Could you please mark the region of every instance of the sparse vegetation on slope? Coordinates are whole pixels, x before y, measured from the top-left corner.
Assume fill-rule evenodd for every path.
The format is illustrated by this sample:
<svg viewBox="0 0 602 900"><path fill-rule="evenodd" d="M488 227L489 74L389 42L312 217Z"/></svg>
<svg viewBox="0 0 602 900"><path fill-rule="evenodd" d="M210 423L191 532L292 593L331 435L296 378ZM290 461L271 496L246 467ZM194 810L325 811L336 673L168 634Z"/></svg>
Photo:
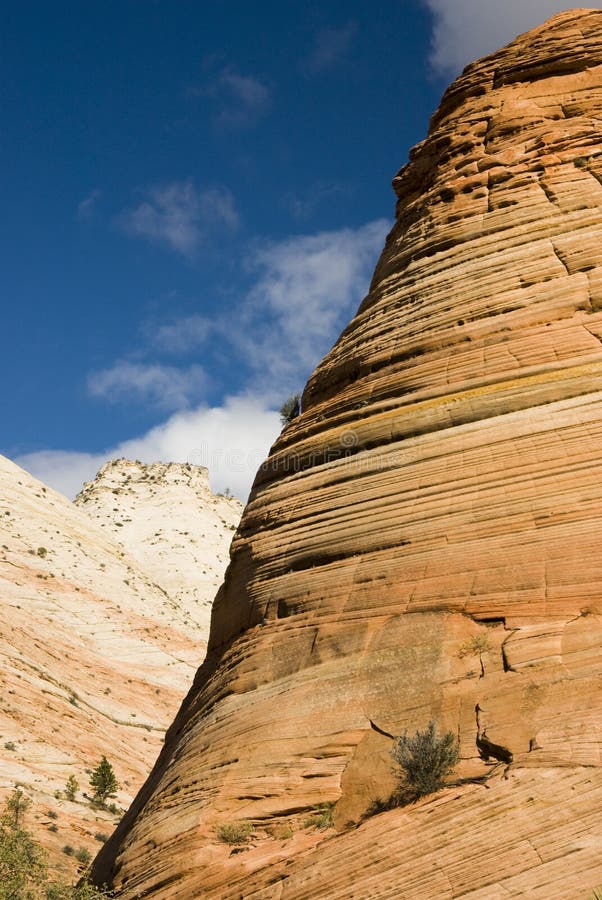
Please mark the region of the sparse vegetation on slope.
<svg viewBox="0 0 602 900"><path fill-rule="evenodd" d="M418 730L413 736L408 736L407 732L398 737L391 754L400 768L400 782L398 792L399 805L436 792L444 786L446 777L452 773L458 760L459 754L458 742L451 731L438 738L435 724L431 721L425 731Z"/></svg>
<svg viewBox="0 0 602 900"><path fill-rule="evenodd" d="M293 394L283 404L281 407L280 412L281 421L283 426L287 425L300 415L300 398L299 394Z"/></svg>
<svg viewBox="0 0 602 900"><path fill-rule="evenodd" d="M222 823L216 827L216 834L219 841L225 843L235 845L239 845L248 843L254 830L252 823L245 821L238 821L240 822Z"/></svg>
<svg viewBox="0 0 602 900"><path fill-rule="evenodd" d="M0 818L0 900L103 900L111 895L92 886L84 879L77 885L71 885L49 878L47 859L45 851L35 842L30 832L23 827L24 817L31 805L31 799L26 796L21 787L16 787L5 802L4 812ZM83 864L88 865L91 860L91 852L81 847L74 855Z"/></svg>

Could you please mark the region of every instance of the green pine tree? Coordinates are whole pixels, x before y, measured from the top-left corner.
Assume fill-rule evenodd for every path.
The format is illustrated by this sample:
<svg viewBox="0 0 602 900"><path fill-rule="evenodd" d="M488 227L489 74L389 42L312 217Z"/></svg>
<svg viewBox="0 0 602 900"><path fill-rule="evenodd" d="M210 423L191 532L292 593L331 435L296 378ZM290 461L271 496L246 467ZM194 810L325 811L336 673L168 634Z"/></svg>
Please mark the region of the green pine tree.
<svg viewBox="0 0 602 900"><path fill-rule="evenodd" d="M26 797L21 787L16 786L12 793L7 799L5 805L5 813L3 819L4 824L7 824L15 830L19 830L24 815L31 805L32 802L30 798Z"/></svg>
<svg viewBox="0 0 602 900"><path fill-rule="evenodd" d="M103 805L108 798L114 796L119 787L113 768L111 764L104 755L103 755L100 763L92 773L90 780L90 784L94 791L94 801Z"/></svg>

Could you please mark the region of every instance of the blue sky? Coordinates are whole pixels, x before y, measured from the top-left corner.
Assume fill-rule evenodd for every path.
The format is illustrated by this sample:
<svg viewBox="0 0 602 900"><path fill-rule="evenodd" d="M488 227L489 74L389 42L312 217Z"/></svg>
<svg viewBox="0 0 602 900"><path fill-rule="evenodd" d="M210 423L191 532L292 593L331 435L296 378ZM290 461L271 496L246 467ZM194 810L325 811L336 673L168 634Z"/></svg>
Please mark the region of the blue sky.
<svg viewBox="0 0 602 900"><path fill-rule="evenodd" d="M208 463L215 489L229 487L244 497L253 474L279 430L278 407L303 382L359 306L392 219L395 200L389 183L414 143L423 138L444 87L464 64L569 5L545 0L499 4L486 0L383 0L377 6L363 2L235 2L231 0L108 0L23 2L5 7L1 32L2 102L2 381L0 451L70 496L111 455Z"/></svg>

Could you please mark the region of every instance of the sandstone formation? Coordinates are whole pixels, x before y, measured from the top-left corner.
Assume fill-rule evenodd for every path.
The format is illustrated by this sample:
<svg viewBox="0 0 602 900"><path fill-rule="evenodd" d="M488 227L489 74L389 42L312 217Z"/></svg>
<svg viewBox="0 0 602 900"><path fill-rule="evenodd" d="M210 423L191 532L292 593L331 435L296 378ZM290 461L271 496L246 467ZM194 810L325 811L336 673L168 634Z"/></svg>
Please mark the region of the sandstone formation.
<svg viewBox="0 0 602 900"><path fill-rule="evenodd" d="M120 459L105 463L93 481L86 484L74 501L103 528L123 545L147 575L164 590L170 600L202 641L207 640L212 602L222 580L229 557L229 545L242 513L242 506L236 498L213 494L209 485L207 468L188 464L166 463L144 464L138 461Z"/></svg>
<svg viewBox="0 0 602 900"><path fill-rule="evenodd" d="M259 474L234 542L232 561L214 605L208 656L171 729L152 773L115 835L95 860L95 878L112 882L123 898L412 898L586 898L602 880L602 555L599 550L602 496L602 11L577 10L562 14L466 70L445 94L427 135L396 178L397 215L366 300L305 387L302 415L286 428ZM392 792L391 736L424 727L430 720L459 736L461 756L455 783L431 798L363 820L373 801ZM254 839L238 853L217 840L219 825L243 820L254 824ZM303 827L314 805L334 802L334 828Z"/></svg>
<svg viewBox="0 0 602 900"><path fill-rule="evenodd" d="M63 853L63 847L84 848L95 855L102 837L111 833L123 809L129 805L161 748L164 734L192 680L204 639L175 591L173 599L153 578L157 566L144 567L144 551L136 558L114 539L106 516L103 530L85 512L0 456L0 806L17 782L33 801L27 824L50 853L51 864L69 876L75 869L75 860ZM112 763L121 786L116 801L118 814L91 808L83 792L90 794L89 774L104 753ZM118 488L113 503L137 519L136 504ZM82 788L74 803L65 798L65 781L73 773ZM176 547L165 584L175 585L182 555ZM209 572L216 542L210 539L205 561L199 545L198 559ZM166 536L178 511L162 506ZM200 509L197 524L204 528L215 516ZM154 516L139 490L136 499L151 522ZM192 531L194 527L190 502L182 519ZM232 533L222 526L222 542ZM167 482L170 473L161 470Z"/></svg>

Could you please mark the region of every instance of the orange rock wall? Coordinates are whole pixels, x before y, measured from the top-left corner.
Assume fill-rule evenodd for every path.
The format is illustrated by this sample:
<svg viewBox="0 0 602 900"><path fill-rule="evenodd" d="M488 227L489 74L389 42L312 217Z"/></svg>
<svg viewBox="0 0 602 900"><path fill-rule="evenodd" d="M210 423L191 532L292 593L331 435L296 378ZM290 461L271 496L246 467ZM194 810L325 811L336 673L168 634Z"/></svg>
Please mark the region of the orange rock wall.
<svg viewBox="0 0 602 900"><path fill-rule="evenodd" d="M304 389L303 415L286 428L261 471L232 547L232 561L213 611L209 656L171 730L155 770L117 833L94 865L97 879L111 878L126 898L263 897L585 897L602 879L602 828L600 817L602 714L602 222L602 12L579 10L561 14L492 56L471 65L446 93L425 139L396 178L397 217L363 306ZM393 787L389 736L424 727L430 720L458 734L461 750L458 783L438 797L371 819L357 830L344 832ZM238 855L216 841L215 825L241 819L256 825L254 845ZM335 833L301 828L311 806L335 800ZM484 758L487 742L502 748L511 765ZM269 829L282 822L292 825L293 837L279 841ZM466 650L476 636L487 646L481 654ZM464 780L489 777L486 787Z"/></svg>

